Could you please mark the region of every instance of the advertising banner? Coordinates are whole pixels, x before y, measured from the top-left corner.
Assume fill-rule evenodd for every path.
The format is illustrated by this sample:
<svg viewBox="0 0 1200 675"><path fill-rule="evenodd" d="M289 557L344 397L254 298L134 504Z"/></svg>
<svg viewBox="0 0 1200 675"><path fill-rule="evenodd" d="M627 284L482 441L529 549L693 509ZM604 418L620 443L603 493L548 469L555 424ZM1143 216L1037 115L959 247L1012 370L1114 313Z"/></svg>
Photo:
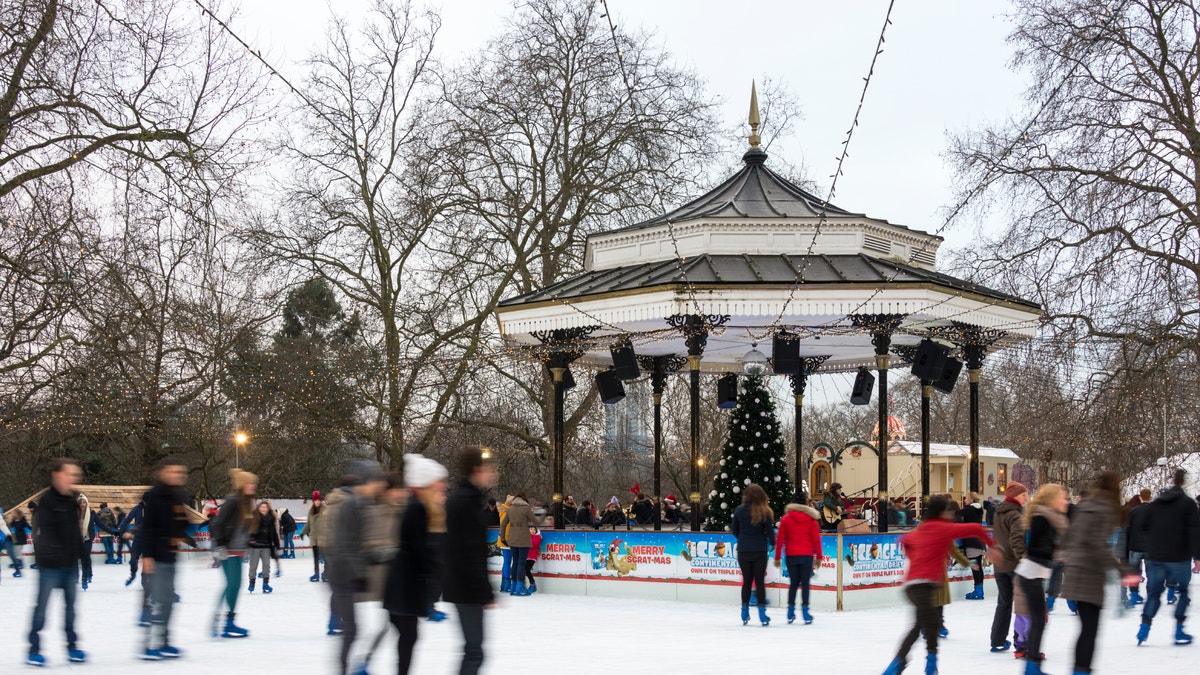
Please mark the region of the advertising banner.
<svg viewBox="0 0 1200 675"><path fill-rule="evenodd" d="M717 582L740 583L741 574L737 559L737 541L731 534L715 532L669 532L610 530L592 531L578 530L556 531L546 529L543 533L542 550L534 574L582 578L623 578L683 582ZM837 537L822 537L824 561L812 580L813 588L836 589ZM500 572L502 557L501 549L496 543L497 531L490 531L489 570ZM768 567L767 582L784 585L788 583L786 568L776 568L773 564Z"/></svg>
<svg viewBox="0 0 1200 675"><path fill-rule="evenodd" d="M907 561L899 541L903 533L844 535L841 561L843 576L843 587L848 590L898 586L902 584ZM949 581L971 580L971 570L952 563L947 552Z"/></svg>

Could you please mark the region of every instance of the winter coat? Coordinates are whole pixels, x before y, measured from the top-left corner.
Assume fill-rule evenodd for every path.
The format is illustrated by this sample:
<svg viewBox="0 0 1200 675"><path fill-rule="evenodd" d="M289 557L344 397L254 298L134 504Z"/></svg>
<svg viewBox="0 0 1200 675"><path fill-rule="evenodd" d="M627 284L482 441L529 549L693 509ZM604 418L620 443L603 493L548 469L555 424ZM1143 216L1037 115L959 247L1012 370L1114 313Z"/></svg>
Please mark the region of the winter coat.
<svg viewBox="0 0 1200 675"><path fill-rule="evenodd" d="M1000 559L994 562L994 568L997 573L1012 573L1026 552L1025 537L1025 530L1022 518L1022 506L1014 500L1007 499L996 508L993 526L993 530L997 547L1002 555Z"/></svg>
<svg viewBox="0 0 1200 675"><path fill-rule="evenodd" d="M510 548L506 542L506 535L507 523L504 517L507 513L509 506L508 501L497 505L498 522L497 526L499 529L498 537L496 541L497 546L502 549Z"/></svg>
<svg viewBox="0 0 1200 675"><path fill-rule="evenodd" d="M737 549L739 553L746 552L765 552L769 550L771 543L774 539L774 528L770 518L758 523L753 523L749 506L744 503L735 508L731 522L731 532L737 539Z"/></svg>
<svg viewBox="0 0 1200 675"><path fill-rule="evenodd" d="M1030 521L1027 541L1025 558L1034 563L1046 568L1051 568L1056 560L1056 555L1066 530L1067 519L1065 515L1043 506L1035 507L1034 514Z"/></svg>
<svg viewBox="0 0 1200 675"><path fill-rule="evenodd" d="M946 578L946 563L949 547L958 539L972 537L980 539L990 544L992 540L991 535L978 523L957 523L941 518L927 518L915 529L900 537L900 542L909 560L909 565L905 572L905 583L917 582L942 584Z"/></svg>
<svg viewBox="0 0 1200 675"><path fill-rule="evenodd" d="M364 544L370 566L368 574L368 587L366 596L362 599L366 601L382 601L391 564L398 550L401 520L405 510L405 505L375 504L368 508Z"/></svg>
<svg viewBox="0 0 1200 675"><path fill-rule="evenodd" d="M185 507L185 495L182 489L158 483L144 495L144 520L141 526L143 555L158 562L171 563L176 562L176 551L186 535L186 529L188 522Z"/></svg>
<svg viewBox="0 0 1200 675"><path fill-rule="evenodd" d="M785 514L780 520L775 543L774 559L779 562L781 555L792 556L821 556L821 545L819 520L819 513L814 509L806 505L792 503L785 506Z"/></svg>
<svg viewBox="0 0 1200 675"><path fill-rule="evenodd" d="M279 529L281 534L286 535L295 533L297 529L297 524L294 518L287 509L284 509L279 516Z"/></svg>
<svg viewBox="0 0 1200 675"><path fill-rule="evenodd" d="M102 526L100 536L104 538L108 538L112 537L118 523L112 509L108 507L104 507L98 511L98 522Z"/></svg>
<svg viewBox="0 0 1200 675"><path fill-rule="evenodd" d="M1133 552L1145 553L1149 547L1150 541L1148 530L1151 510L1149 501L1134 507L1129 513L1129 521L1126 533L1126 546L1127 554Z"/></svg>
<svg viewBox="0 0 1200 675"><path fill-rule="evenodd" d="M131 547L141 552L142 542L142 536L141 532L144 521L145 505L144 507L145 493L141 502L134 506L130 511L120 522L117 529L118 536L122 536L126 533L131 533L133 536L131 540ZM210 522L210 533L215 529L215 525Z"/></svg>
<svg viewBox="0 0 1200 675"><path fill-rule="evenodd" d="M1151 502L1147 520L1142 530L1147 537L1146 559L1156 562L1189 562L1195 559L1200 560L1200 513L1195 502L1177 485L1161 494Z"/></svg>
<svg viewBox="0 0 1200 675"><path fill-rule="evenodd" d="M608 525L617 526L627 524L627 519L622 510L618 508L610 509L606 508L601 517L600 524L601 526Z"/></svg>
<svg viewBox="0 0 1200 675"><path fill-rule="evenodd" d="M489 605L494 599L493 590L488 576L487 563L488 552L487 529L483 521L481 512L485 497L480 489L465 479L461 479L446 501L445 561L443 579L443 597L448 603Z"/></svg>
<svg viewBox="0 0 1200 675"><path fill-rule="evenodd" d="M352 493L349 487L340 487L327 493L315 532L319 539L321 549L331 549L337 546L340 533L337 526L339 507Z"/></svg>
<svg viewBox="0 0 1200 675"><path fill-rule="evenodd" d="M527 560L537 561L540 556L542 537L540 534L531 534L531 545L527 556Z"/></svg>
<svg viewBox="0 0 1200 675"><path fill-rule="evenodd" d="M1127 565L1114 556L1108 541L1116 529L1118 517L1118 508L1105 499L1098 497L1087 497L1078 504L1068 528L1064 547L1065 563L1062 591L1062 596L1068 599L1100 606L1104 604L1104 589L1108 571L1113 569L1123 574Z"/></svg>
<svg viewBox="0 0 1200 675"><path fill-rule="evenodd" d="M403 511L398 534L398 549L388 566L387 580L384 587L383 606L390 613L395 615L424 617L428 615L428 596L431 577L435 572L429 544L429 520L427 508L414 493Z"/></svg>
<svg viewBox="0 0 1200 675"><path fill-rule="evenodd" d="M343 496L331 506L331 514L325 514L333 519L324 523L321 527L330 526L334 529L334 541L326 541L323 551L326 561L326 570L330 584L362 592L367 590L367 574L368 562L363 545L363 536L367 501L349 490L345 490ZM340 489L335 494L344 490ZM334 495L330 495L331 501Z"/></svg>
<svg viewBox="0 0 1200 675"><path fill-rule="evenodd" d="M576 518L578 510L576 505L568 505L564 503L562 510L562 514L564 525L572 525L576 524Z"/></svg>
<svg viewBox="0 0 1200 675"><path fill-rule="evenodd" d="M35 562L41 568L69 568L79 564L84 551L80 544L83 537L76 491L63 495L51 487L42 493L33 521L33 540L35 548Z"/></svg>
<svg viewBox="0 0 1200 675"><path fill-rule="evenodd" d="M644 525L653 523L654 513L654 504L648 499L643 498L635 501L632 507L632 512L636 523Z"/></svg>
<svg viewBox="0 0 1200 675"><path fill-rule="evenodd" d="M226 549L232 552L241 552L246 550L250 534L246 528L237 496L232 494L227 496L219 508L217 516L210 524L210 534L217 547Z"/></svg>
<svg viewBox="0 0 1200 675"><path fill-rule="evenodd" d="M515 498L501 520L501 533L504 537L506 545L513 548L529 548L531 542L530 538L529 527L539 525L531 507L524 499Z"/></svg>
<svg viewBox="0 0 1200 675"><path fill-rule="evenodd" d="M27 544L31 528L28 520L23 515L13 520L10 526L12 534L13 542L15 546L23 546Z"/></svg>
<svg viewBox="0 0 1200 675"><path fill-rule="evenodd" d="M493 509L489 507L485 507L483 514L485 524L489 527L499 527L500 521L500 514L498 509Z"/></svg>
<svg viewBox="0 0 1200 675"><path fill-rule="evenodd" d="M594 526L596 524L592 513L589 507L580 506L577 511L575 519L575 523L578 525Z"/></svg>
<svg viewBox="0 0 1200 675"><path fill-rule="evenodd" d="M308 511L306 522L304 530L304 534L309 540L310 546L315 547L321 546L319 536L319 524L325 513L326 506L324 501L319 509L315 504L311 505Z"/></svg>
<svg viewBox="0 0 1200 675"><path fill-rule="evenodd" d="M248 547L256 549L271 549L272 555L280 546L280 539L274 515L270 512L264 515L258 514L256 509L258 526L256 530L249 535Z"/></svg>
<svg viewBox="0 0 1200 675"><path fill-rule="evenodd" d="M984 520L984 515L982 504L976 503L970 504L960 511L960 515L963 523L975 523L982 524ZM981 540L969 538L962 542L962 548L967 551L967 556L972 557L982 555L986 550Z"/></svg>

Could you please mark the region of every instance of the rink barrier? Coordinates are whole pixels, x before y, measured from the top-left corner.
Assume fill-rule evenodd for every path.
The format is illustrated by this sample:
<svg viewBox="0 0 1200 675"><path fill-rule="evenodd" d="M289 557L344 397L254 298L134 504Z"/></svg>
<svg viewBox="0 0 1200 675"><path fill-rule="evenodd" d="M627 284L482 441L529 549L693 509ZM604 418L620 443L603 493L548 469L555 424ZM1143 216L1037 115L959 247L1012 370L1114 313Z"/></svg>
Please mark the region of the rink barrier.
<svg viewBox="0 0 1200 675"><path fill-rule="evenodd" d="M540 590L572 594L667 599L709 602L729 601L730 588L742 585L735 538L730 533L710 532L627 530L579 530L543 530L542 550L534 570ZM869 534L830 534L821 536L823 560L811 583L813 606L830 611L899 604L905 601L899 591L907 561L898 540L904 533ZM767 574L768 601L772 604L784 604L789 583L786 570L769 563ZM953 594L973 590L971 570L955 566L947 566ZM503 556L497 542L498 530L489 531L489 571L499 578ZM989 567L984 576L991 579Z"/></svg>

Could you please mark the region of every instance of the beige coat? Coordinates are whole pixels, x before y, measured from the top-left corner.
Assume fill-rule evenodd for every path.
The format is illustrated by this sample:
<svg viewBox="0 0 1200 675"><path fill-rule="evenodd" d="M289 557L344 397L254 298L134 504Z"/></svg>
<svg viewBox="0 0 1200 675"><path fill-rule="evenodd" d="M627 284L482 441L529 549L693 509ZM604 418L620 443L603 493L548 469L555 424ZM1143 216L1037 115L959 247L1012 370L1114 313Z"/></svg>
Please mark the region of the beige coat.
<svg viewBox="0 0 1200 675"><path fill-rule="evenodd" d="M399 543L399 529L405 505L377 504L368 508L364 528L364 547L371 565L368 570L368 585L367 592L358 598L364 601L382 601L390 561L394 556Z"/></svg>
<svg viewBox="0 0 1200 675"><path fill-rule="evenodd" d="M529 526L540 526L534 514L531 506L524 499L515 498L501 520L500 527L501 533L505 535L507 546L515 548L528 548L532 545Z"/></svg>

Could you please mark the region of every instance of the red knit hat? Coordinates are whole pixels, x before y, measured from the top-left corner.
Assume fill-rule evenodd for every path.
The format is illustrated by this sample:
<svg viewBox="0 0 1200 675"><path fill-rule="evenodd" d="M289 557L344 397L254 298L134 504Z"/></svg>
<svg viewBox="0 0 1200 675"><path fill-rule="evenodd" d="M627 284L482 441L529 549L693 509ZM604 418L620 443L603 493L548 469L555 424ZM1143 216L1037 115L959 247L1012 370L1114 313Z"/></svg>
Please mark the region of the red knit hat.
<svg viewBox="0 0 1200 675"><path fill-rule="evenodd" d="M317 501L322 499L321 493L318 491L314 491L312 494L312 499L313 501Z"/></svg>
<svg viewBox="0 0 1200 675"><path fill-rule="evenodd" d="M1027 488L1021 482L1011 481L1007 483L1004 494L1006 499L1014 499L1019 495L1027 493Z"/></svg>

